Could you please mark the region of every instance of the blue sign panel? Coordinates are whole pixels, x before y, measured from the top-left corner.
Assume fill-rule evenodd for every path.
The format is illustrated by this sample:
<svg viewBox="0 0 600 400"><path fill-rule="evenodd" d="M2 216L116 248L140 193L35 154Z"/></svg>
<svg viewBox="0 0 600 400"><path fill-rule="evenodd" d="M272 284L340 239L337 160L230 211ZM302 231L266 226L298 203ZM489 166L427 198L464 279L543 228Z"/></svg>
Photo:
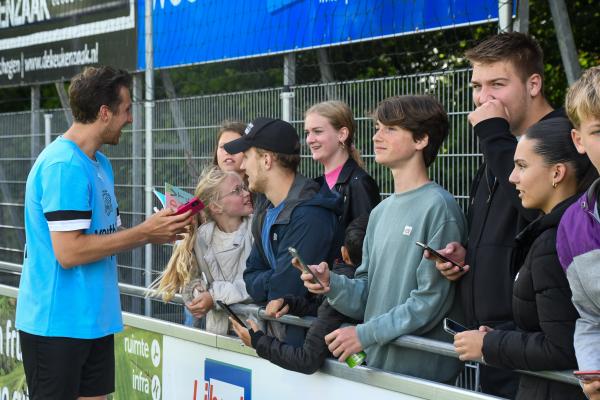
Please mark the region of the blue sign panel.
<svg viewBox="0 0 600 400"><path fill-rule="evenodd" d="M205 361L205 378L204 399L228 399L251 400L251 385L252 377L251 370L207 358Z"/></svg>
<svg viewBox="0 0 600 400"><path fill-rule="evenodd" d="M426 30L433 30L493 20L498 17L498 0L153 0L155 68L272 54L323 46L341 44ZM140 70L145 67L144 40L144 0L138 0L138 63Z"/></svg>

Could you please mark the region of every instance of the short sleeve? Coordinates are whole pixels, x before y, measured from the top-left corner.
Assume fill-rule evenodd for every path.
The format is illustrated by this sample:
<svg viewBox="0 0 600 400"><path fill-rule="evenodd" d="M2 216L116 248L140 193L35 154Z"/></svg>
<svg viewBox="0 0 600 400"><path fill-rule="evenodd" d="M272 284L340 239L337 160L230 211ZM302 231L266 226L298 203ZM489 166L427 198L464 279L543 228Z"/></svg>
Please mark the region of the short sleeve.
<svg viewBox="0 0 600 400"><path fill-rule="evenodd" d="M92 214L90 193L91 189L89 179L84 168L70 163L54 163L44 168L40 174L41 196L41 206L50 231L69 231L86 229L90 227Z"/></svg>

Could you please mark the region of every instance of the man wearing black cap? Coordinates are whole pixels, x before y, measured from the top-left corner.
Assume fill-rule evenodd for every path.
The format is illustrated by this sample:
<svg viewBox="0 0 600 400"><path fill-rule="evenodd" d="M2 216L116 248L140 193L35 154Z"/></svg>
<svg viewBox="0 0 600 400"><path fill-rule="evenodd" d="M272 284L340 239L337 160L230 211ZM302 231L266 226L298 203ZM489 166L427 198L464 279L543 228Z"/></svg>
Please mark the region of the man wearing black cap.
<svg viewBox="0 0 600 400"><path fill-rule="evenodd" d="M247 173L250 190L264 194L267 200L256 208L252 229L255 242L246 264L244 275L247 290L255 302L262 303L288 295L309 296L297 271L292 265L288 247L294 247L306 263L313 264L325 259L332 260L342 244L338 225L338 216L341 212L341 199L328 191L321 191L317 183L297 173L300 157L300 141L295 129L288 123L279 119L259 118L248 125L244 136L225 145L225 149L229 154L244 153L242 168ZM285 336L286 342L300 345L303 341L304 332L301 328L288 327Z"/></svg>

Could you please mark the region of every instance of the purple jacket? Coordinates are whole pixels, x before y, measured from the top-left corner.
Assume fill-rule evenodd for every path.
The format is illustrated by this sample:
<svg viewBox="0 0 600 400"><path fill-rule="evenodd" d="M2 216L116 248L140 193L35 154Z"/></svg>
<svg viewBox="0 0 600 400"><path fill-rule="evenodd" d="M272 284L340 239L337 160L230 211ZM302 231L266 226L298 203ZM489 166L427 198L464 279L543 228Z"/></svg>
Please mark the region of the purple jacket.
<svg viewBox="0 0 600 400"><path fill-rule="evenodd" d="M595 370L600 369L600 219L598 213L598 194L600 190L600 178L591 185L585 194L566 211L561 220L557 234L557 251L561 264L567 275L573 296L573 302L581 317L577 320L574 338L574 342L579 369L584 370Z"/></svg>

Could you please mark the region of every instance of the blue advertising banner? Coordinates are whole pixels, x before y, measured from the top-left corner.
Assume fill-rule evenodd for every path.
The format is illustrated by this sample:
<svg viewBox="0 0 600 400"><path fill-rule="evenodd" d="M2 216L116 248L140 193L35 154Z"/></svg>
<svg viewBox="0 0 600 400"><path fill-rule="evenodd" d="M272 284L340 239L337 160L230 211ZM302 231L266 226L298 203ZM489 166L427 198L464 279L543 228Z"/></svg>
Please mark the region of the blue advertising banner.
<svg viewBox="0 0 600 400"><path fill-rule="evenodd" d="M153 0L153 10L155 67L166 67L280 53L309 48L342 44L427 30L433 30L491 21L498 17L498 0ZM145 67L144 0L138 0L138 66L141 70Z"/></svg>

